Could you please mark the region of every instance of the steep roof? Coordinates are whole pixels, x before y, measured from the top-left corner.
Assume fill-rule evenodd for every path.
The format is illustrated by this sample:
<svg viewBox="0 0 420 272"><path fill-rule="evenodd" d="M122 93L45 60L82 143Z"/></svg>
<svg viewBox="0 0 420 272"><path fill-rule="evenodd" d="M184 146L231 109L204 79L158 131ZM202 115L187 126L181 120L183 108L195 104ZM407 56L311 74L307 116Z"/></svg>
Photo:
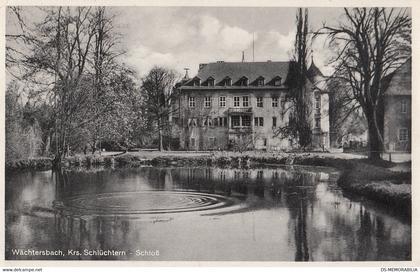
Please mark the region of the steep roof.
<svg viewBox="0 0 420 272"><path fill-rule="evenodd" d="M312 58L311 64L307 71L307 76L312 83L313 83L316 88L322 91L327 91L326 77L324 76L320 70L315 64L313 59Z"/></svg>
<svg viewBox="0 0 420 272"><path fill-rule="evenodd" d="M204 81L211 77L215 78L215 84L217 84L227 77L230 77L232 80L232 84L236 82L240 79L245 76L249 80L249 84L253 82L258 78L262 76L265 80L265 82L269 82L274 78L278 76L282 78L283 82L286 78L288 73L289 67L289 61L281 62L220 62L204 64L201 64L197 76L201 81Z"/></svg>
<svg viewBox="0 0 420 272"><path fill-rule="evenodd" d="M314 61L312 60L311 64L307 71L307 74L308 78L313 79L317 77L323 77L323 75L319 68L315 65Z"/></svg>
<svg viewBox="0 0 420 272"><path fill-rule="evenodd" d="M412 74L411 68L412 64L411 63L411 58L410 58L398 68L391 74L385 78L385 82L388 86L386 88L385 95L389 96L394 95L411 95L412 84L411 81L411 72Z"/></svg>

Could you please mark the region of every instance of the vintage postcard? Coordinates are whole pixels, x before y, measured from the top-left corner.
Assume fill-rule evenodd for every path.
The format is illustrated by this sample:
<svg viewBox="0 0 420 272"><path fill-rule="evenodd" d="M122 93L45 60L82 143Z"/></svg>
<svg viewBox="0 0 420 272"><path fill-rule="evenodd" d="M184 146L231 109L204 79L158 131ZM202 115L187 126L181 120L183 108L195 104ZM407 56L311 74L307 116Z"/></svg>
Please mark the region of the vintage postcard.
<svg viewBox="0 0 420 272"><path fill-rule="evenodd" d="M149 263L166 261L201 262L252 262L263 263L328 262L340 263L397 261L400 267L406 267L415 262L412 189L413 113L416 104L412 98L413 67L415 63L413 21L416 10L412 2L380 6L349 6L344 2L337 6L316 6L249 3L245 5L160 4L102 5L98 2L56 4L16 3L5 5L4 62L4 193L4 265L37 261L53 261L58 265L76 260L78 265L95 261Z"/></svg>

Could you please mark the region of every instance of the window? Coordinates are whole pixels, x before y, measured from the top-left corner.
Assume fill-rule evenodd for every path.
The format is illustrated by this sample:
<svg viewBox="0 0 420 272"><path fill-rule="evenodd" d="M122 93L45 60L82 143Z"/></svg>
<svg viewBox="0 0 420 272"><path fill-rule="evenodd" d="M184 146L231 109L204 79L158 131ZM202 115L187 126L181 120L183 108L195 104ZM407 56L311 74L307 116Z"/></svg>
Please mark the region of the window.
<svg viewBox="0 0 420 272"><path fill-rule="evenodd" d="M190 145L193 149L195 146L195 138L191 138L190 141Z"/></svg>
<svg viewBox="0 0 420 272"><path fill-rule="evenodd" d="M240 97L234 97L234 105L232 106L236 107L239 107L240 105Z"/></svg>
<svg viewBox="0 0 420 272"><path fill-rule="evenodd" d="M193 83L193 86L200 86L200 79L198 78L196 78Z"/></svg>
<svg viewBox="0 0 420 272"><path fill-rule="evenodd" d="M272 97L272 107L278 107L278 97Z"/></svg>
<svg viewBox="0 0 420 272"><path fill-rule="evenodd" d="M316 118L315 121L315 128L320 128L320 118Z"/></svg>
<svg viewBox="0 0 420 272"><path fill-rule="evenodd" d="M188 127L196 127L197 125L197 119L195 118L189 118L187 123Z"/></svg>
<svg viewBox="0 0 420 272"><path fill-rule="evenodd" d="M214 118L213 121L213 126L218 126L218 121L219 119L218 118Z"/></svg>
<svg viewBox="0 0 420 272"><path fill-rule="evenodd" d="M267 138L264 138L263 141L264 146L267 146Z"/></svg>
<svg viewBox="0 0 420 272"><path fill-rule="evenodd" d="M232 83L231 78L225 78L224 83L225 86L231 86Z"/></svg>
<svg viewBox="0 0 420 272"><path fill-rule="evenodd" d="M407 100L402 100L401 103L401 113L407 113L407 107L408 109L407 105L408 107L407 102Z"/></svg>
<svg viewBox="0 0 420 272"><path fill-rule="evenodd" d="M263 78L259 78L257 81L257 86L263 86L264 84L264 79Z"/></svg>
<svg viewBox="0 0 420 272"><path fill-rule="evenodd" d="M246 78L242 78L239 83L240 86L247 86L248 84L248 79Z"/></svg>
<svg viewBox="0 0 420 272"><path fill-rule="evenodd" d="M254 125L257 126L264 126L264 118L262 117L255 117L254 120Z"/></svg>
<svg viewBox="0 0 420 272"><path fill-rule="evenodd" d="M263 171L261 170L260 169L257 173L257 177L258 179L262 179L263 177Z"/></svg>
<svg viewBox="0 0 420 272"><path fill-rule="evenodd" d="M285 108L285 100L282 99L281 102L281 109L284 110Z"/></svg>
<svg viewBox="0 0 420 272"><path fill-rule="evenodd" d="M251 126L251 117L249 115L245 115L243 116L242 117L242 126L247 127Z"/></svg>
<svg viewBox="0 0 420 272"><path fill-rule="evenodd" d="M208 80L208 84L206 85L210 86L214 86L214 79L213 78L209 78Z"/></svg>
<svg viewBox="0 0 420 272"><path fill-rule="evenodd" d="M409 140L409 136L408 129L404 128L400 129L399 130L399 140L402 141L407 141Z"/></svg>
<svg viewBox="0 0 420 272"><path fill-rule="evenodd" d="M240 116L232 116L231 119L231 123L232 127L236 127L240 126Z"/></svg>
<svg viewBox="0 0 420 272"><path fill-rule="evenodd" d="M222 96L220 97L219 98L219 106L221 107L225 107L226 105L226 97Z"/></svg>
<svg viewBox="0 0 420 272"><path fill-rule="evenodd" d="M211 97L205 97L205 101L204 106L206 108L210 108L211 106Z"/></svg>
<svg viewBox="0 0 420 272"><path fill-rule="evenodd" d="M272 117L272 126L275 127L277 126L277 117Z"/></svg>
<svg viewBox="0 0 420 272"><path fill-rule="evenodd" d="M188 99L189 103L189 107L191 108L195 107L195 97L189 97Z"/></svg>
<svg viewBox="0 0 420 272"><path fill-rule="evenodd" d="M320 109L321 107L321 101L320 96L316 96L315 99L315 107L316 109Z"/></svg>
<svg viewBox="0 0 420 272"><path fill-rule="evenodd" d="M219 124L218 125L222 127L223 126L227 126L227 118L225 117L219 117Z"/></svg>
<svg viewBox="0 0 420 272"><path fill-rule="evenodd" d="M276 80L275 78L274 85L276 86L280 86L281 84L281 78L277 78Z"/></svg>
<svg viewBox="0 0 420 272"><path fill-rule="evenodd" d="M247 96L243 96L243 107L249 107L249 97Z"/></svg>
<svg viewBox="0 0 420 272"><path fill-rule="evenodd" d="M263 97L257 97L257 107L263 107Z"/></svg>

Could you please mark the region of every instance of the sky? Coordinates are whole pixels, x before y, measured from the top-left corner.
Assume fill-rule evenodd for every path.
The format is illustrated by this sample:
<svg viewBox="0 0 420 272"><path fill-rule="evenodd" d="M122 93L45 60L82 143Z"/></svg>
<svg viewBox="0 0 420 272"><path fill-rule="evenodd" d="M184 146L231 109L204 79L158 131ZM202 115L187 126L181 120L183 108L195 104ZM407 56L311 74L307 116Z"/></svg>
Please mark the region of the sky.
<svg viewBox="0 0 420 272"><path fill-rule="evenodd" d="M296 8L277 7L146 7L136 7L107 7L109 13L115 15L115 24L117 31L121 33L121 45L127 53L120 58L123 62L134 69L140 76L144 76L153 66L163 66L177 71L181 77L185 74L184 68L190 68L189 76L194 76L197 72L199 64L218 61L241 61L244 50L245 61L289 61L293 47L296 29L295 23L296 17ZM330 25L336 25L343 13L343 8L309 8L309 24L310 30L318 30L325 22ZM312 44L313 56L316 65L327 75L331 73L331 67L326 66L331 56L331 51L323 38L319 38ZM29 20L36 20L41 18L34 7L25 7ZM7 19L6 32L12 31L15 26ZM254 59L253 56L253 40L254 42Z"/></svg>
<svg viewBox="0 0 420 272"><path fill-rule="evenodd" d="M110 12L116 13L116 24L123 35L122 44L128 52L123 58L125 63L134 68L140 75L144 75L154 66L164 66L175 70L183 76L185 68L190 68L190 77L197 73L199 63L205 63L219 61L241 61L244 50L245 61L253 61L253 39L254 41L254 61L288 61L293 48L296 30L295 22L296 8L271 7L131 7L110 7ZM311 31L319 29L323 23L336 24L343 11L341 8L309 8L309 22ZM315 41L312 46L314 62L326 75L330 72L327 66L331 53L323 38Z"/></svg>

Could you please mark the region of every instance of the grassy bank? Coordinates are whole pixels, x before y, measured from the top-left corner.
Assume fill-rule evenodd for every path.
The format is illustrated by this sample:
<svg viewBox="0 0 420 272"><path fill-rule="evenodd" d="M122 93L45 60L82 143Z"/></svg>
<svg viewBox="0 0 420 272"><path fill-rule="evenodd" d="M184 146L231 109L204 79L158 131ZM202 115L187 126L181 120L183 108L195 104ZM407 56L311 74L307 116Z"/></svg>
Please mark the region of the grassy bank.
<svg viewBox="0 0 420 272"><path fill-rule="evenodd" d="M40 157L38 158L34 158L17 160L9 161L6 162L5 167L6 171L10 171L31 170L39 171L44 170L48 170L52 168L52 159L47 157Z"/></svg>
<svg viewBox="0 0 420 272"><path fill-rule="evenodd" d="M295 154L289 153L247 152L242 153L234 152L137 152L118 155L84 155L69 157L62 163L66 167L89 167L96 166L133 167L144 165L167 167L172 166L207 166L230 167L257 167L263 165L287 164L332 167L338 169L341 173L338 184L345 192L379 202L391 208L400 210L404 213L411 214L411 168L402 172L393 170L397 166L402 166L392 162L382 161L372 162L360 157L341 154L315 153L299 153ZM10 163L6 164L6 168L17 170L30 168L37 170L51 168L51 158L41 158Z"/></svg>

